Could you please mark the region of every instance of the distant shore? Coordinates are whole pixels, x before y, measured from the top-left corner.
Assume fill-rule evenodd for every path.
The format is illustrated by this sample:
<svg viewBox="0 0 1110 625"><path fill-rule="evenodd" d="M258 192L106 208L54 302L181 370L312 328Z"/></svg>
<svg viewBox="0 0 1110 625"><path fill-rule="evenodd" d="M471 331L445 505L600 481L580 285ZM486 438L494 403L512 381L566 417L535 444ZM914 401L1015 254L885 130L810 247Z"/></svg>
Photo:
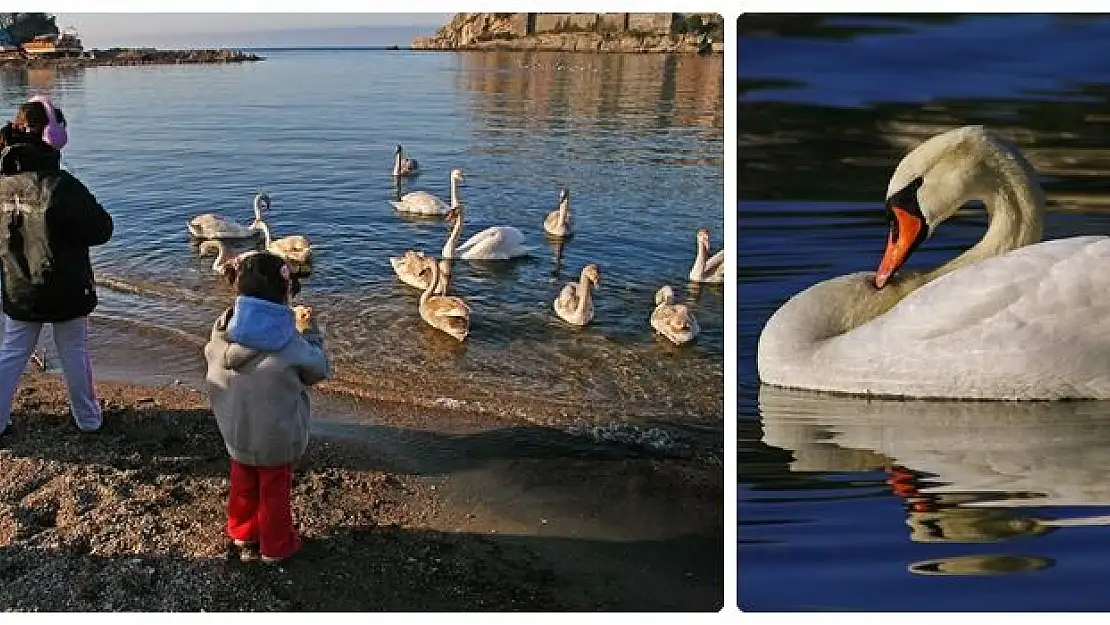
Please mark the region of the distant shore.
<svg viewBox="0 0 1110 625"><path fill-rule="evenodd" d="M102 50L88 50L79 56L61 57L50 57L6 58L0 59L0 68L31 69L59 67L75 67L118 66L182 64L212 64L254 62L266 59L256 54L233 49L207 49L161 50L146 48L113 48Z"/></svg>

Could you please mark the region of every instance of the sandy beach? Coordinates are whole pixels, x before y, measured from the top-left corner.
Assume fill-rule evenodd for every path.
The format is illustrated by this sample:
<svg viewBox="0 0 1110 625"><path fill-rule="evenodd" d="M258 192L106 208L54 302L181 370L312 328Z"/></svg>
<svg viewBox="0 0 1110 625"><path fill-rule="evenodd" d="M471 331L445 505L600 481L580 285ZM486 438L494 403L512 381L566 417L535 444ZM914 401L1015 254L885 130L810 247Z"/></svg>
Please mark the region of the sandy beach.
<svg viewBox="0 0 1110 625"><path fill-rule="evenodd" d="M723 596L723 475L721 465L703 460L662 457L642 449L599 442L547 428L458 411L318 394L313 440L294 480L294 516L306 540L305 550L278 567L244 560L223 534L229 461L204 395L187 379L156 386L98 380L106 417L102 431L84 435L71 423L61 378L49 373L28 373L17 394L12 426L0 441L0 609L22 611L195 611L718 610Z"/></svg>

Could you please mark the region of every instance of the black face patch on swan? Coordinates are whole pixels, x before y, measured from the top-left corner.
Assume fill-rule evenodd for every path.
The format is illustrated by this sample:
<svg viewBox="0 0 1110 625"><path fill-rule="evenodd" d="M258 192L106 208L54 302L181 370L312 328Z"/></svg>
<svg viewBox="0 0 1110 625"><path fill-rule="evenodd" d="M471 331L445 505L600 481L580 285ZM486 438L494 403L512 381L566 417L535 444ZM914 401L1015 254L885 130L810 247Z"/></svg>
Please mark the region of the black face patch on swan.
<svg viewBox="0 0 1110 625"><path fill-rule="evenodd" d="M928 226L919 204L917 193L923 185L924 181L923 176L918 176L900 190L890 196L885 202L887 223L892 224L892 228L897 228L897 221L894 217L893 208L899 206L920 220L927 227L922 230L926 230ZM894 234L898 235L897 230L893 230Z"/></svg>

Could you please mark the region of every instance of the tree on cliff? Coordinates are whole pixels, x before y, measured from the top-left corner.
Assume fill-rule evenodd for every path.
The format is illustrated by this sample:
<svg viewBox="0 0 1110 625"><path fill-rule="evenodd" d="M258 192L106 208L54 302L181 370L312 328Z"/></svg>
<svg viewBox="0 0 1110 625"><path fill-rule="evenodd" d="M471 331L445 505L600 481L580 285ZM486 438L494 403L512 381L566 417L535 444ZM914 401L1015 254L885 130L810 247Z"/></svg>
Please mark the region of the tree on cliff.
<svg viewBox="0 0 1110 625"><path fill-rule="evenodd" d="M56 24L56 18L54 14L40 13L0 13L0 31L6 32L12 45L21 45L29 41L34 37L40 35L57 35L59 30ZM0 39L4 38L0 34Z"/></svg>

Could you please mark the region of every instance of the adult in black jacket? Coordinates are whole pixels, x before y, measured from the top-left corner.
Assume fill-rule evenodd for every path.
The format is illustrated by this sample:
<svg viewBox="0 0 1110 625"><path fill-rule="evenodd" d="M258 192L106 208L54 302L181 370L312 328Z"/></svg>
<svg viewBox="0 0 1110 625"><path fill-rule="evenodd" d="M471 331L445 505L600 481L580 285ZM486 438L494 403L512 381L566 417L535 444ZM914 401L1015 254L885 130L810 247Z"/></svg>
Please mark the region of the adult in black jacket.
<svg viewBox="0 0 1110 625"><path fill-rule="evenodd" d="M46 98L38 97L20 106L13 120L0 130L0 287L4 317L4 334L0 349L0 433L10 424L11 402L21 373L26 367L44 323L51 323L59 356L65 374L73 417L82 431L98 430L102 423L101 410L94 391L88 353L88 318L98 302L88 248L109 241L113 230L112 218L85 186L70 173L60 169L60 150L67 140L64 117Z"/></svg>

